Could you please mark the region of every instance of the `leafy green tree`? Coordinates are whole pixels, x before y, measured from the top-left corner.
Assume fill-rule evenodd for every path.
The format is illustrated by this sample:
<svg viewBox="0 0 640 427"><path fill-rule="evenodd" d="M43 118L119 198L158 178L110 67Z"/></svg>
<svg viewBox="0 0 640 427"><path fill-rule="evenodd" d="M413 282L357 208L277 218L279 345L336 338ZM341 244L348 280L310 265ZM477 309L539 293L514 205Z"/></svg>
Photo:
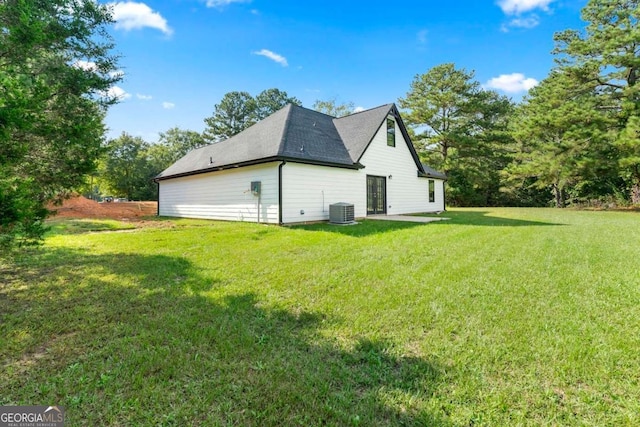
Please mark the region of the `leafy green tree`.
<svg viewBox="0 0 640 427"><path fill-rule="evenodd" d="M233 91L225 94L219 104L214 105L214 111L212 116L204 119L207 126L204 131L203 135L206 140L210 142L218 142L229 138L239 133L252 125L257 121L255 113L256 111L256 100L247 92L243 92Z"/></svg>
<svg viewBox="0 0 640 427"><path fill-rule="evenodd" d="M110 54L113 45L106 29L113 22L108 7L94 1L56 0L8 0L0 2L0 197L2 204L0 219L0 244L37 242L42 235L42 223L48 213L45 207L48 202L81 184L86 174L94 170L100 153L104 132L103 119L106 107L117 100L106 96L109 87L121 78L117 73L117 58Z"/></svg>
<svg viewBox="0 0 640 427"><path fill-rule="evenodd" d="M335 97L328 100L316 100L312 106L313 109L319 112L335 117L341 117L346 116L353 113L355 108L355 104L350 101L345 103L339 101Z"/></svg>
<svg viewBox="0 0 640 427"><path fill-rule="evenodd" d="M175 127L159 134L158 145L167 147L170 154L170 158L166 167L167 167L194 149L201 147L207 144L202 134L191 130L185 130Z"/></svg>
<svg viewBox="0 0 640 427"><path fill-rule="evenodd" d="M287 93L276 88L272 88L263 91L256 96L256 110L255 115L257 120L261 120L281 109L289 104L302 105L301 101L294 97L289 97Z"/></svg>
<svg viewBox="0 0 640 427"><path fill-rule="evenodd" d="M499 172L509 161L507 149L510 138L507 125L514 106L509 99L492 91L484 91L474 77L474 73L456 68L453 63L437 65L424 74L416 76L406 97L399 99L400 107L407 109L406 120L416 133L416 141L422 157L432 166L442 170L449 175L448 201L457 205L492 205L501 203L500 182Z"/></svg>
<svg viewBox="0 0 640 427"><path fill-rule="evenodd" d="M423 149L428 155L434 152L435 156L428 156L434 166L448 172L452 169L450 163L449 158L453 149L460 148L468 140L467 136L470 132L475 113L471 107L481 92L480 84L474 80L474 73L461 69L456 69L454 63L446 63L434 67L424 74L416 76L411 84L411 88L406 97L398 99L400 106L408 111L406 118L407 123L412 126L424 128L424 133L417 136L423 144Z"/></svg>
<svg viewBox="0 0 640 427"><path fill-rule="evenodd" d="M475 112L469 119L467 126L458 132L458 145L452 149L450 164L455 166L449 173L449 194L451 202L461 206L492 206L508 204L520 204L510 199L501 191L503 185L500 173L511 161L509 148L513 142L509 129L509 124L514 112L514 104L507 98L493 91L487 91L481 90L466 107L468 111Z"/></svg>
<svg viewBox="0 0 640 427"><path fill-rule="evenodd" d="M527 182L532 186L542 189L552 189L555 207L564 207L568 188L576 186L580 182L588 180L600 173L600 169L611 169L605 167L607 140L607 117L599 108L600 100L589 86L577 82L569 73L560 70L554 72L538 86L532 89L522 105L518 108L518 113L512 123L513 133L516 143L516 150L513 163L502 172L513 182Z"/></svg>
<svg viewBox="0 0 640 427"><path fill-rule="evenodd" d="M204 119L207 126L203 134L204 139L208 142L218 142L230 138L289 104L302 105L296 97L290 97L287 93L276 88L272 88L263 91L254 98L247 92L230 92L225 94L220 103L215 105L213 115Z"/></svg>
<svg viewBox="0 0 640 427"><path fill-rule="evenodd" d="M154 176L158 174L192 150L206 145L206 142L201 134L197 132L189 130L185 130L175 127L160 134L158 143L154 144L150 144L146 150L146 157L150 163L150 167L153 172Z"/></svg>
<svg viewBox="0 0 640 427"><path fill-rule="evenodd" d="M601 107L617 113L617 121L614 127L616 133L614 140L619 150L619 166L623 177L627 179L632 203L640 203L640 140L633 137L635 124L640 116L640 87L638 83L640 76L640 28L638 24L640 17L640 2L636 0L590 0L582 11L582 20L588 23L584 31L566 30L555 35L557 62L578 81L593 85L598 96L606 100Z"/></svg>
<svg viewBox="0 0 640 427"><path fill-rule="evenodd" d="M119 197L125 197L131 200L157 200L157 189L152 180L159 172L149 157L149 152L151 145L139 137L135 137L123 132L119 137L108 142L106 155L104 159L104 168L101 175L103 180L114 194Z"/></svg>

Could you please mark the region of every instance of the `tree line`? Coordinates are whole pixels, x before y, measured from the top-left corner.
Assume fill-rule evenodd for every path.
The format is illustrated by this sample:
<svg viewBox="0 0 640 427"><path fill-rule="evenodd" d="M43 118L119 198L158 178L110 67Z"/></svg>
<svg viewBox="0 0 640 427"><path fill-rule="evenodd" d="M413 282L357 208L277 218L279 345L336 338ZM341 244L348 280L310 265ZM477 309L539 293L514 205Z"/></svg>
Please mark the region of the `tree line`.
<svg viewBox="0 0 640 427"><path fill-rule="evenodd" d="M422 161L448 174L447 204L458 206L557 206L593 204L640 204L640 92L638 88L640 57L639 0L590 0L581 12L586 28L556 33L554 55L556 64L547 77L517 104L507 97L483 88L472 72L451 63L441 64L414 78L406 95L397 100ZM206 119L204 133L174 128L161 133L157 144L126 134L106 141L104 119L108 107L118 100L109 96L109 88L121 78L113 44L105 28L113 23L109 7L91 1L57 0L8 0L0 3L0 224L0 245L37 241L42 235L47 203L76 190L93 197L107 193L132 199L154 199L158 196L152 178L190 150L231 137L288 104L301 105L299 100L274 87L254 96L246 92L227 92ZM311 108L336 117L354 112L354 103L318 99Z"/></svg>
<svg viewBox="0 0 640 427"><path fill-rule="evenodd" d="M640 96L637 84L640 73L640 8L638 0L592 0L582 9L582 18L587 24L583 31L568 30L555 34L555 67L539 85L530 90L521 103L516 104L493 91L483 90L472 73L449 64L440 65L415 78L406 97L398 101L407 113L407 122L416 130L415 141L423 160L448 174L448 203L461 206L484 206L499 205L564 207L568 205L611 204L622 205L640 203Z"/></svg>

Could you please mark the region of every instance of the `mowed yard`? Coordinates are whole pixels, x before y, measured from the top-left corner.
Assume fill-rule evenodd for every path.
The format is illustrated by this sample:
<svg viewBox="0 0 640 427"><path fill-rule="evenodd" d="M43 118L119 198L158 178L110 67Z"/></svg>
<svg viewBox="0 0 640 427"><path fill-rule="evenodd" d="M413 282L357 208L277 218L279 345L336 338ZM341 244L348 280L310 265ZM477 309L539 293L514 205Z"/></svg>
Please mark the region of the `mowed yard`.
<svg viewBox="0 0 640 427"><path fill-rule="evenodd" d="M143 228L130 229L132 224L107 220L57 220L44 246L12 259L0 259L0 405L64 405L69 426L195 425L478 426L543 425L640 426L640 214L631 212L594 212L545 209L454 209L444 214L451 220L425 224L367 221L355 226L316 225L293 227L171 219L148 221Z"/></svg>

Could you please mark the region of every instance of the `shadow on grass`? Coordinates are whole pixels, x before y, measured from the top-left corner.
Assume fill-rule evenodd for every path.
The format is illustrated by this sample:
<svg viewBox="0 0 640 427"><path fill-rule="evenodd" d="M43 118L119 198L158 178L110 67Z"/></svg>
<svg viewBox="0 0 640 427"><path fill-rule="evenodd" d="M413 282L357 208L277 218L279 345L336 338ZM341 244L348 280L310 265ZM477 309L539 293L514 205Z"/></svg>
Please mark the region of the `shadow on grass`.
<svg viewBox="0 0 640 427"><path fill-rule="evenodd" d="M371 220L361 219L357 224L349 225L337 225L326 223L322 223L306 225L291 226L292 229L311 231L319 231L337 233L353 237L364 237L376 234L391 232L419 227L427 226L431 223L421 223L380 220Z"/></svg>
<svg viewBox="0 0 640 427"><path fill-rule="evenodd" d="M160 255L109 254L95 255L78 251L41 249L32 251L29 257L10 265L5 263L0 271L0 358L4 373L0 379L0 404L39 404L52 402L65 406L70 425L449 425L445 417L424 410L425 402L436 391L443 378L437 361L394 355L390 342L361 339L348 348L341 346L318 332L325 319L322 314L265 307L253 293L212 297L223 290L224 282L203 276L185 259Z"/></svg>
<svg viewBox="0 0 640 427"><path fill-rule="evenodd" d="M495 226L499 227L504 226L511 227L534 226L563 226L567 224L517 219L491 216L491 212L485 211L466 211L462 212L456 211L447 211L439 215L430 214L418 215L420 216L437 217L450 218L445 221L436 221L428 224L437 225L445 225L456 224L482 226Z"/></svg>
<svg viewBox="0 0 640 427"><path fill-rule="evenodd" d="M560 226L564 224L497 217L490 216L490 212L485 211L457 212L449 211L440 215L432 214L415 215L440 218L449 218L446 220L429 222L429 223L406 222L387 220L359 220L358 224L342 226L325 223L306 225L293 226L290 228L301 230L330 232L337 233L353 237L364 237L382 233L391 232L419 227L424 227L443 226L455 224L464 225L487 226L500 227L545 226Z"/></svg>
<svg viewBox="0 0 640 427"><path fill-rule="evenodd" d="M47 221L46 224L49 228L46 235L49 236L57 235L80 234L94 232L126 230L134 229L136 227L131 224L119 221L106 219L80 219L56 218Z"/></svg>

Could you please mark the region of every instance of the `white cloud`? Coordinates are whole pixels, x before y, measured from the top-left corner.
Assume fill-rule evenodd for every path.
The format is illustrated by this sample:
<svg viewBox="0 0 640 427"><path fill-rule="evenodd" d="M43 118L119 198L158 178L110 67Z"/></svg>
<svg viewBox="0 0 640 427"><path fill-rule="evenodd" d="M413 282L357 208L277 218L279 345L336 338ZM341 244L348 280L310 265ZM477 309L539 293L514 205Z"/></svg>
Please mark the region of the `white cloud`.
<svg viewBox="0 0 640 427"><path fill-rule="evenodd" d="M353 113L357 113L361 112L365 110L365 108L361 106L358 106L354 108Z"/></svg>
<svg viewBox="0 0 640 427"><path fill-rule="evenodd" d="M87 71L97 72L97 65L96 63L91 61L78 60L73 64L74 67Z"/></svg>
<svg viewBox="0 0 640 427"><path fill-rule="evenodd" d="M518 15L522 13L531 11L536 9L540 9L544 11L549 11L549 4L555 0L499 0L497 3L504 13L508 15Z"/></svg>
<svg viewBox="0 0 640 427"><path fill-rule="evenodd" d="M166 101L162 103L162 107L165 109L173 109L175 106L175 104L170 102L166 102Z"/></svg>
<svg viewBox="0 0 640 427"><path fill-rule="evenodd" d="M527 17L520 17L512 19L509 23L502 25L501 30L504 32L509 32L509 28L521 28L530 29L538 26L540 22L539 18L535 13Z"/></svg>
<svg viewBox="0 0 640 427"><path fill-rule="evenodd" d="M285 67L289 66L288 65L287 59L281 55L278 54L266 49L261 49L263 50L252 52L252 53L256 55L264 56L280 64Z"/></svg>
<svg viewBox="0 0 640 427"><path fill-rule="evenodd" d="M138 99L143 100L151 100L153 97L150 95L146 95L137 93L136 96Z"/></svg>
<svg viewBox="0 0 640 427"><path fill-rule="evenodd" d="M428 32L428 30L424 29L418 32L416 36L418 43L422 45L426 44L428 40L427 38Z"/></svg>
<svg viewBox="0 0 640 427"><path fill-rule="evenodd" d="M529 29L536 27L540 23L539 19L537 15L533 15L523 18L516 18L510 21L509 24L510 27L525 28Z"/></svg>
<svg viewBox="0 0 640 427"><path fill-rule="evenodd" d="M113 9L113 17L116 22L115 29L122 29L126 31L148 27L157 29L170 36L174 32L168 25L166 19L161 16L158 12L153 11L150 7L143 3L129 1L125 2L118 2L109 4Z"/></svg>
<svg viewBox="0 0 640 427"><path fill-rule="evenodd" d="M503 91L509 93L515 93L527 91L535 86L540 82L533 78L526 78L524 74L520 73L513 73L511 74L503 74L497 77L490 79L485 85L486 87Z"/></svg>
<svg viewBox="0 0 640 427"><path fill-rule="evenodd" d="M102 95L108 98L115 99L119 101L122 101L131 97L131 94L128 93L124 90L118 86L114 86L107 90L108 91L102 93Z"/></svg>
<svg viewBox="0 0 640 427"><path fill-rule="evenodd" d="M234 3L249 3L252 1L250 0L207 0L206 3L207 7L210 7L221 8Z"/></svg>

